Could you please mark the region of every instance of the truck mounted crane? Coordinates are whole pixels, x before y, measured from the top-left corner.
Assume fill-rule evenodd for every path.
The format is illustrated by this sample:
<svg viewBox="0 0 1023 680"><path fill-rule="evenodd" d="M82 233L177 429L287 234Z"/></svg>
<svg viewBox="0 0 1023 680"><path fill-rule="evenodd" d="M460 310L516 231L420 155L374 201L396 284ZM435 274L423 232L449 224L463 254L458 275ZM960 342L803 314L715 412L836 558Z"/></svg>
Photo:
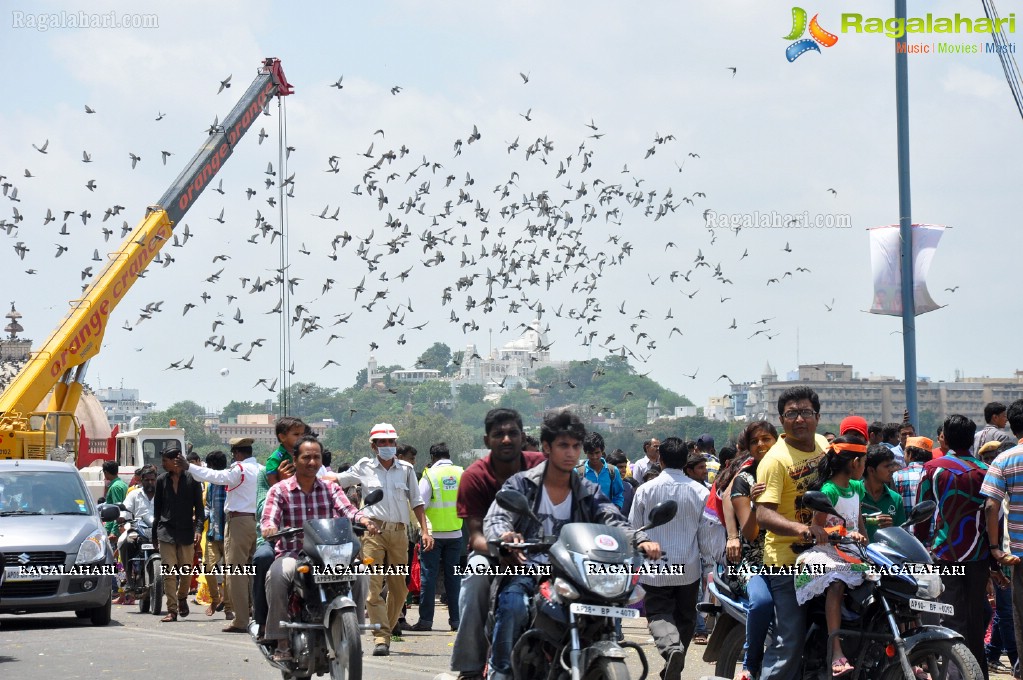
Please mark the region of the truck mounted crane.
<svg viewBox="0 0 1023 680"><path fill-rule="evenodd" d="M263 62L255 79L221 124L211 127L209 137L157 204L150 206L145 216L114 253L110 254L108 263L80 298L71 301L71 310L42 346L32 353L26 364L0 397L0 459L22 458L45 459L69 441L69 433L79 431L74 412L81 396L88 363L100 350L110 316L128 291L172 236L175 227L216 175L241 139L274 97L282 97L294 93L277 58L267 58ZM48 393L50 397L45 411L38 410Z"/></svg>

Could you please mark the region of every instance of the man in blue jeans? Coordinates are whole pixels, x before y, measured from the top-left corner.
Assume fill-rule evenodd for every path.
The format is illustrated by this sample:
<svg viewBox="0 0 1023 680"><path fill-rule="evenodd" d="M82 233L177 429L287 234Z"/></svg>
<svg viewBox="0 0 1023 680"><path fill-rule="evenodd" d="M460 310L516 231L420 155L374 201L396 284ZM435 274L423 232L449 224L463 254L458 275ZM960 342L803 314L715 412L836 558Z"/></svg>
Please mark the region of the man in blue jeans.
<svg viewBox="0 0 1023 680"><path fill-rule="evenodd" d="M811 523L811 510L802 507L801 498L811 480L816 476L817 465L828 444L824 437L816 434L820 410L819 397L810 387L800 386L786 390L778 399L778 410L784 433L758 464L756 481L764 483L766 487L757 504L757 520L766 533L764 552L765 572L772 567L792 567L797 556L790 547L795 543L827 542L827 536L822 527ZM764 657L760 680L792 680L798 672L804 643L806 620L806 611L796 600L794 577L789 573L769 574L765 577L775 606L775 628Z"/></svg>
<svg viewBox="0 0 1023 680"><path fill-rule="evenodd" d="M459 564L463 541L462 526L463 520L457 516L456 501L463 468L453 464L446 443L438 443L430 447L431 465L424 470L419 483L420 493L426 505L425 514L430 524L435 543L433 551L420 552L421 582L419 613L419 621L409 629L415 631L428 631L432 629L435 607L435 594L440 565L443 560L443 576L447 600L449 625L452 631L457 631L459 623L459 600L460 578L455 572L455 567Z"/></svg>

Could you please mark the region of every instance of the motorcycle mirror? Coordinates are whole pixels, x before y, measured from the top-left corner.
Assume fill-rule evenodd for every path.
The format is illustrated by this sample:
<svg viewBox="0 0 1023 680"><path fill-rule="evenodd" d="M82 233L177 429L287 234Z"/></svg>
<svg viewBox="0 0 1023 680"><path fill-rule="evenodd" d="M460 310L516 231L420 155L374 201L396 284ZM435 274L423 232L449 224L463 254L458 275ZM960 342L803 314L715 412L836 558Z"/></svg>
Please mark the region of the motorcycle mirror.
<svg viewBox="0 0 1023 680"><path fill-rule="evenodd" d="M673 500L668 500L657 504L651 511L648 516L648 523L639 530L643 531L666 524L674 518L677 512L678 506L677 502Z"/></svg>
<svg viewBox="0 0 1023 680"><path fill-rule="evenodd" d="M106 522L115 521L120 515L121 510L117 505L109 504L101 504L99 507L99 514L101 521Z"/></svg>
<svg viewBox="0 0 1023 680"><path fill-rule="evenodd" d="M841 518L842 516L838 514L831 502L825 494L819 491L806 491L802 497L802 502L804 506L814 511L836 516Z"/></svg>
<svg viewBox="0 0 1023 680"><path fill-rule="evenodd" d="M919 503L912 508L907 520L900 526L904 527L914 525L930 519L933 515L936 508L936 503L930 499Z"/></svg>
<svg viewBox="0 0 1023 680"><path fill-rule="evenodd" d="M531 515L531 510L529 506L528 500L520 491L510 490L502 490L497 493L495 499L499 507L510 512L521 515Z"/></svg>
<svg viewBox="0 0 1023 680"><path fill-rule="evenodd" d="M383 498L384 494L382 489L378 488L368 493L363 500L364 508L380 502Z"/></svg>

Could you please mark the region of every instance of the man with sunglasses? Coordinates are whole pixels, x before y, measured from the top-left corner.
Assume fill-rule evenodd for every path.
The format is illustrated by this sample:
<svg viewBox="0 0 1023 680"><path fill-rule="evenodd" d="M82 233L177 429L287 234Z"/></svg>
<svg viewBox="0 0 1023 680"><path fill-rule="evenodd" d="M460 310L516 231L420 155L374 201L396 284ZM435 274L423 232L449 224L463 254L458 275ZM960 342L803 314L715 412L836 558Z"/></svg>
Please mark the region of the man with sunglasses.
<svg viewBox="0 0 1023 680"><path fill-rule="evenodd" d="M793 575L777 568L793 566L797 557L791 546L798 542L803 544L828 541L823 528L812 523L812 511L802 507L801 497L810 481L816 476L817 465L828 446L827 440L816 432L820 410L819 397L810 387L801 386L788 389L778 398L778 410L784 433L758 464L757 481L766 484L766 489L757 501L757 519L761 527L767 530L764 548L765 575L775 606L775 632L763 660L761 680L790 680L798 670L805 636L806 612L797 602ZM773 567L779 573L769 573Z"/></svg>

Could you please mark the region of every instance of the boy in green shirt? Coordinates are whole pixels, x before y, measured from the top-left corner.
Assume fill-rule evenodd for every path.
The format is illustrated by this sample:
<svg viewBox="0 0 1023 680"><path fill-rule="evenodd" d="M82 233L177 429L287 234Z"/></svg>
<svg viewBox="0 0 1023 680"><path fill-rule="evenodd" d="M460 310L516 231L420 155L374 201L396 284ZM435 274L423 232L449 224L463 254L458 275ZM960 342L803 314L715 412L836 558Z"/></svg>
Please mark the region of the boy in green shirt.
<svg viewBox="0 0 1023 680"><path fill-rule="evenodd" d="M900 494L890 488L896 466L894 452L884 445L873 445L868 448L865 465L864 483L865 491L862 501L862 508L869 540L873 541L873 536L879 528L901 525L906 519L905 508Z"/></svg>
<svg viewBox="0 0 1023 680"><path fill-rule="evenodd" d="M127 485L118 475L119 466L116 460L108 460L103 462L102 468L104 478L108 485L105 497L105 502L109 504L118 504L123 503L128 491ZM108 535L111 539L115 539L117 532L117 521L105 523L105 528Z"/></svg>

